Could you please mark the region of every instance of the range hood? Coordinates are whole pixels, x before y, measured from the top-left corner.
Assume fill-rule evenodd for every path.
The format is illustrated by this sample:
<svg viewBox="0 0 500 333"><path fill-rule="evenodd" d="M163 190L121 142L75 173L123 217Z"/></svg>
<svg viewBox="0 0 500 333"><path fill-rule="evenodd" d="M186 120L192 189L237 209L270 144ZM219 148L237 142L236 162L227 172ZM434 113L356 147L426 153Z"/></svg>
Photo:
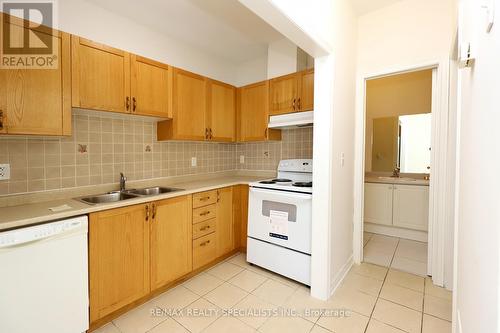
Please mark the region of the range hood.
<svg viewBox="0 0 500 333"><path fill-rule="evenodd" d="M271 128L281 129L286 128L310 127L313 126L314 118L313 111L309 111L305 112L298 112L274 116L270 116L268 127Z"/></svg>

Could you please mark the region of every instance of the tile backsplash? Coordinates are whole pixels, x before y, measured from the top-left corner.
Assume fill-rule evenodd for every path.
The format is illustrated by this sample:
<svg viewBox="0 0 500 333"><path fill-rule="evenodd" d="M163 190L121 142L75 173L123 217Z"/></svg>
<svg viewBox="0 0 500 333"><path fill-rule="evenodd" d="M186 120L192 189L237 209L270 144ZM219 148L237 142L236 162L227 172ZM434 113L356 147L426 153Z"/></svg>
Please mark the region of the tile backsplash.
<svg viewBox="0 0 500 333"><path fill-rule="evenodd" d="M143 117L133 117L75 110L73 117L73 136L65 138L0 136L0 164L7 163L11 166L11 180L0 181L0 195L16 194L114 183L118 182L120 172L124 173L129 180L138 180L235 170L275 170L280 159L289 158L312 158L312 128L284 130L282 142L242 143L175 142L156 142L156 120ZM197 166L191 167L192 156L197 158ZM240 155L245 156L245 163L240 165Z"/></svg>

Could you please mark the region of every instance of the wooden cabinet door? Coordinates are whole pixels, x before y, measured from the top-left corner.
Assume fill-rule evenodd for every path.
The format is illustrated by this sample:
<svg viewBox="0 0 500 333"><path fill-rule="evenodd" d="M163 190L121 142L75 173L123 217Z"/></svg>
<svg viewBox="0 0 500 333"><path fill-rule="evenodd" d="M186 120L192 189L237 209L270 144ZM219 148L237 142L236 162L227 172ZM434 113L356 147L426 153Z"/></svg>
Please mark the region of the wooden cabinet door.
<svg viewBox="0 0 500 333"><path fill-rule="evenodd" d="M206 81L205 77L175 68L173 75L173 134L175 139L194 140L204 141L206 137L206 131L207 127L205 118L207 113L206 92Z"/></svg>
<svg viewBox="0 0 500 333"><path fill-rule="evenodd" d="M298 73L299 77L299 88L300 92L298 102L298 111L309 111L313 110L314 106L314 69Z"/></svg>
<svg viewBox="0 0 500 333"><path fill-rule="evenodd" d="M234 244L234 248L245 248L246 246L247 231L248 205L248 192L249 190L248 185L238 185L233 187L233 226Z"/></svg>
<svg viewBox="0 0 500 333"><path fill-rule="evenodd" d="M72 36L72 107L78 107L106 111L119 112L129 112L131 103L130 98L130 57L129 53L75 36Z"/></svg>
<svg viewBox="0 0 500 333"><path fill-rule="evenodd" d="M395 226L419 230L426 231L428 230L429 205L429 186L405 185L394 185L393 225Z"/></svg>
<svg viewBox="0 0 500 333"><path fill-rule="evenodd" d="M152 206L151 241L151 290L154 290L167 284L192 271L192 223L191 219L192 205L192 200L190 195L154 202Z"/></svg>
<svg viewBox="0 0 500 333"><path fill-rule="evenodd" d="M221 256L229 252L234 249L234 237L233 214L233 191L232 187L225 187L227 188L217 189L217 195L218 197L216 207L216 229L217 239L216 243L217 249L217 257Z"/></svg>
<svg viewBox="0 0 500 333"><path fill-rule="evenodd" d="M268 109L269 105L268 99L269 93L269 85L268 81L262 82L239 88L238 95L238 104L239 109L238 116L239 141L263 141L267 139L267 132L269 117Z"/></svg>
<svg viewBox="0 0 500 333"><path fill-rule="evenodd" d="M131 55L131 107L132 113L143 115L154 116L158 117L171 118L171 107L172 97L171 99L172 70L170 66L148 59L135 55Z"/></svg>
<svg viewBox="0 0 500 333"><path fill-rule="evenodd" d="M297 74L294 73L292 74L276 78L270 80L270 97L269 105L270 103L269 115L275 115L284 114L298 111L298 79Z"/></svg>
<svg viewBox="0 0 500 333"><path fill-rule="evenodd" d="M57 69L0 69L0 111L3 115L2 124L0 128L0 133L32 135L71 135L71 84L70 61L70 38L69 34L52 30L45 27L37 28L39 33L52 36L52 44L57 55ZM20 39L20 45L24 45L23 36L34 33L23 27L23 20L6 15L1 15L3 32L9 24L11 39Z"/></svg>
<svg viewBox="0 0 500 333"><path fill-rule="evenodd" d="M367 222L386 225L392 225L393 189L393 184L387 184L365 183L364 202L364 221Z"/></svg>
<svg viewBox="0 0 500 333"><path fill-rule="evenodd" d="M236 133L236 90L233 86L220 82L212 80L209 80L208 87L208 104L207 123L209 128L210 140L214 141L229 142L235 141Z"/></svg>
<svg viewBox="0 0 500 333"><path fill-rule="evenodd" d="M90 214L89 241L90 306L90 320L93 322L148 294L150 290L150 283L149 274L150 270L149 253L149 222L146 218L150 204L142 204L99 212Z"/></svg>

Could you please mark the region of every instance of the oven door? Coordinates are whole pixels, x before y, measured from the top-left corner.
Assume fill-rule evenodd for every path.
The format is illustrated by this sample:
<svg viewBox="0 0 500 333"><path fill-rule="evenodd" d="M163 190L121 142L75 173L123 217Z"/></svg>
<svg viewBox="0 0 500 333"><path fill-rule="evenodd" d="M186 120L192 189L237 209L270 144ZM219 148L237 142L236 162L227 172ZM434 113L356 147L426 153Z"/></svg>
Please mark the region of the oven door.
<svg viewBox="0 0 500 333"><path fill-rule="evenodd" d="M312 195L310 194L282 191L278 190L264 189L251 187L249 195L248 228L248 237L274 244L298 251L307 254L311 254L311 232L312 210Z"/></svg>

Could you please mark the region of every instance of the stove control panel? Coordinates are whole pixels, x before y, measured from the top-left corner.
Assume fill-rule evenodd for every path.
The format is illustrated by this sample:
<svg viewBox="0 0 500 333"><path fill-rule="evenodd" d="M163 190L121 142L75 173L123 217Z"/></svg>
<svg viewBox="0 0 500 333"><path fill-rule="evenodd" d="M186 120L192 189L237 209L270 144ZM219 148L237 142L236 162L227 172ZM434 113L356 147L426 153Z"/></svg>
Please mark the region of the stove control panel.
<svg viewBox="0 0 500 333"><path fill-rule="evenodd" d="M303 172L312 173L313 169L313 160L311 159L293 159L289 160L281 160L278 169L278 171L296 172Z"/></svg>

